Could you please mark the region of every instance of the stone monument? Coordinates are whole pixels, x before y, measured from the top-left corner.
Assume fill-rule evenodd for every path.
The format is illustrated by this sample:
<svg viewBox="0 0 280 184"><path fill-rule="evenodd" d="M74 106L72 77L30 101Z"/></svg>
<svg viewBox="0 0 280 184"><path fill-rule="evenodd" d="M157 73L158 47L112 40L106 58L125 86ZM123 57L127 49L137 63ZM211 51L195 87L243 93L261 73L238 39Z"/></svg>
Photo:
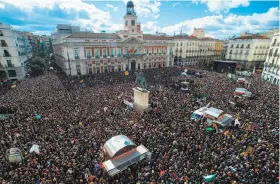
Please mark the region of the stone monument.
<svg viewBox="0 0 280 184"><path fill-rule="evenodd" d="M133 105L134 109L141 111L145 111L149 110L149 95L150 91L147 90L147 84L145 79L143 73L137 73L136 76L136 82L140 87L133 88L134 92L134 100Z"/></svg>

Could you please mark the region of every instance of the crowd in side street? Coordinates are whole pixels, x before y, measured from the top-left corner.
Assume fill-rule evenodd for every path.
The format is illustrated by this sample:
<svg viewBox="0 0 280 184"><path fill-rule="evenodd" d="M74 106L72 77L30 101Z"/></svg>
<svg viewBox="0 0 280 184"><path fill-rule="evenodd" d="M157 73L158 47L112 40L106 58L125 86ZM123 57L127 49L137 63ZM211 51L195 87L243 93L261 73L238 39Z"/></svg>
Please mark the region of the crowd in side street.
<svg viewBox="0 0 280 184"><path fill-rule="evenodd" d="M163 184L206 183L202 176L217 174L215 179L211 183L223 184L227 183L236 184L246 184L250 183L269 184L279 183L279 96L278 87L268 84L257 75L250 78L251 82L250 91L254 94L254 98L244 100L242 106L233 107L228 103L235 89L239 84L229 79L226 75L210 71L195 69L201 73L203 77L192 78L194 82L188 93L182 91L173 85L183 71L182 68L170 68L148 69L143 71L150 90L149 100L153 109L149 112L137 112L123 104L123 100L133 101L133 92L132 88L138 86L135 82L135 73L130 71L127 77L123 72L103 73L77 78L69 78L56 71L51 71L35 78L29 78L0 96L0 106L2 113L7 110L15 113L12 118L0 120L0 183L71 184L83 183L96 184L124 184L135 183ZM105 159L102 148L106 141L112 137L121 134L126 135L137 145L143 144L152 154L151 160L143 160L115 176L109 176L104 169L102 163ZM222 110L233 115L239 114L240 126L230 126L219 132L206 132L206 121L194 122L191 118L191 113L202 106L196 100L203 94L208 94L204 105L211 103L211 106ZM11 148L19 148L23 156L23 162L19 164L10 163L6 158L6 151ZM29 153L33 144L39 145L39 152ZM257 126L250 126L257 123Z"/></svg>

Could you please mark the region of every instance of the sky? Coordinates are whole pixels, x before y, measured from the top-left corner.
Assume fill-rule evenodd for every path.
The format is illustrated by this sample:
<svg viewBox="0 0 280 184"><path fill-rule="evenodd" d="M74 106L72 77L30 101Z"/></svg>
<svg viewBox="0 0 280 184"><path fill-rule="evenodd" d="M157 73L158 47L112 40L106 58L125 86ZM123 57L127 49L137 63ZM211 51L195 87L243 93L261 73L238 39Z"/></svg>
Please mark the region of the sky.
<svg viewBox="0 0 280 184"><path fill-rule="evenodd" d="M133 0L138 18L138 22L141 22L142 29L144 33L149 33L162 32L171 35L178 34L181 32L188 34L192 34L193 28L206 28L206 35L213 38L224 39L243 32L249 32L253 33L264 32L270 29L279 28L279 1L261 1L239 0L193 0L185 1L151 0ZM0 22L12 25L17 30L30 32L40 35L45 34L49 35L55 31L57 24L68 24L80 26L83 31L88 30L95 32L100 32L104 30L108 33L123 29L124 22L123 18L126 12L126 4L128 0L117 1L113 0L102 1L94 0L0 0Z"/></svg>

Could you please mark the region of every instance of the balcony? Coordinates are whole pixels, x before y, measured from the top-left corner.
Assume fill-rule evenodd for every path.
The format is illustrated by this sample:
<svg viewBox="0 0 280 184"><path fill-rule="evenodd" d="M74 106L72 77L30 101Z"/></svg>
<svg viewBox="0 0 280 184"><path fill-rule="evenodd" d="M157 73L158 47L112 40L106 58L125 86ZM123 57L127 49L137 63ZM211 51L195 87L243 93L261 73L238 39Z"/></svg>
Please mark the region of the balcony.
<svg viewBox="0 0 280 184"><path fill-rule="evenodd" d="M245 55L249 55L249 53L245 53Z"/></svg>
<svg viewBox="0 0 280 184"><path fill-rule="evenodd" d="M89 59L93 57L90 55L87 56L88 60Z"/></svg>
<svg viewBox="0 0 280 184"><path fill-rule="evenodd" d="M11 55L9 54L3 54L3 57L11 57Z"/></svg>
<svg viewBox="0 0 280 184"><path fill-rule="evenodd" d="M112 54L109 56L112 58L115 56Z"/></svg>
<svg viewBox="0 0 280 184"><path fill-rule="evenodd" d="M15 67L14 64L7 64L4 66L9 68L10 67Z"/></svg>
<svg viewBox="0 0 280 184"><path fill-rule="evenodd" d="M80 57L78 56L73 57L76 59L80 59Z"/></svg>
<svg viewBox="0 0 280 184"><path fill-rule="evenodd" d="M250 46L247 46L246 49L250 49Z"/></svg>
<svg viewBox="0 0 280 184"><path fill-rule="evenodd" d="M122 55L120 54L118 54L117 57L122 57Z"/></svg>
<svg viewBox="0 0 280 184"><path fill-rule="evenodd" d="M103 58L107 58L107 55L103 55Z"/></svg>
<svg viewBox="0 0 280 184"><path fill-rule="evenodd" d="M95 59L99 59L101 57L99 55L95 55Z"/></svg>
<svg viewBox="0 0 280 184"><path fill-rule="evenodd" d="M7 43L1 43L1 46L4 47L8 47Z"/></svg>

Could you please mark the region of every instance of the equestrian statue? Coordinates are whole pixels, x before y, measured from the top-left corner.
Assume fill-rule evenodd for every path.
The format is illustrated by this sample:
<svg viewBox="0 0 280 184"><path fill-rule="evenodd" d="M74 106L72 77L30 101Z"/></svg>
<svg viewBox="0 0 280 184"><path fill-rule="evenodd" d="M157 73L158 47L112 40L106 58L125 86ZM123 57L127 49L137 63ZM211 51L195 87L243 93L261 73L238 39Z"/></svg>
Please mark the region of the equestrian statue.
<svg viewBox="0 0 280 184"><path fill-rule="evenodd" d="M147 89L147 83L145 79L144 75L141 71L140 73L136 73L136 83L143 89Z"/></svg>

